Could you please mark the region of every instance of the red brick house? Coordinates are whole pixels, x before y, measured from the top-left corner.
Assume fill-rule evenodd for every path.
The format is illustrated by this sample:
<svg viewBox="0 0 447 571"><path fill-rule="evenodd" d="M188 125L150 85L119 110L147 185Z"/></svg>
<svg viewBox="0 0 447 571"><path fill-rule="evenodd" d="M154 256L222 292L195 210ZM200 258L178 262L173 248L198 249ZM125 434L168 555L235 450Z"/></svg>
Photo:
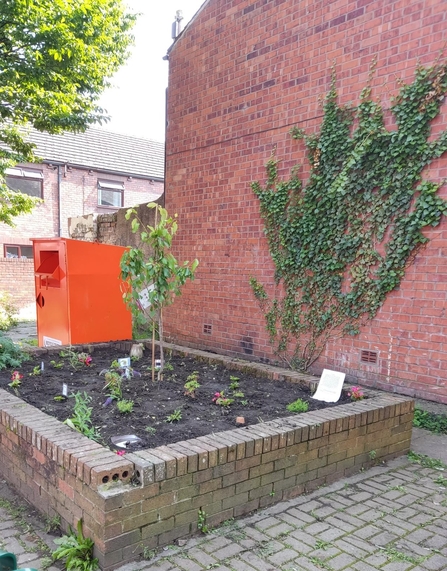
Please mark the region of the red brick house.
<svg viewBox="0 0 447 571"><path fill-rule="evenodd" d="M33 130L29 133L29 140L36 145L35 154L43 160L38 164L21 164L7 171L6 182L12 188L42 198L42 203L36 206L32 213L15 218L15 228L0 223L0 289L12 292L19 306L33 298L33 284L26 286L29 280L24 276L32 275L32 245L30 238L69 237L68 219L88 214L102 214L115 212L120 208L156 200L164 192L164 143L112 133L98 128L92 128L83 133L66 133L59 135L51 135Z"/></svg>
<svg viewBox="0 0 447 571"><path fill-rule="evenodd" d="M259 203L250 186L251 181L265 181L265 165L274 147L280 160L280 176L289 176L292 165L305 162L305 150L290 138L289 130L296 125L314 133L321 123L322 110L318 98L329 90L331 66L335 61L340 102L358 104L361 90L365 86L373 58L377 56L377 70L372 83L373 95L386 109L399 89L398 79L412 81L417 64L433 65L446 42L446 6L438 0L394 2L382 0L207 0L169 50L168 122L166 156L166 208L179 213L179 231L175 241L175 254L180 260L198 258L200 263L196 281L186 286L181 300L166 313L165 331L177 342L251 359L275 361L263 318L248 281L253 274L266 283L273 283L273 269L259 212ZM447 221L444 217L440 225L425 232L430 241L408 269L400 288L390 293L376 317L355 336L330 343L312 370L318 374L324 367L347 372L347 381L447 402L447 317L446 313ZM445 155L430 166L430 180L446 179L447 159ZM436 130L447 129L447 104L436 121ZM445 186L438 192L445 197L447 193Z"/></svg>

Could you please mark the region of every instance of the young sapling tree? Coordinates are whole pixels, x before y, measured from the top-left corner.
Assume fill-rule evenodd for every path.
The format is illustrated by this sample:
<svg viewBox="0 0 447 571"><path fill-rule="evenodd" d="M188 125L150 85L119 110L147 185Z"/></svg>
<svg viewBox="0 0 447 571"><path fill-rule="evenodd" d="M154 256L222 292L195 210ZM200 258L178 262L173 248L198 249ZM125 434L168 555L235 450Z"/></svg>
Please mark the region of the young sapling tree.
<svg viewBox="0 0 447 571"><path fill-rule="evenodd" d="M140 234L141 243L147 246L151 254L146 257L142 249L134 247L124 253L121 260L121 278L131 286L123 295L124 300L132 312L135 323L141 325L149 322L152 328L153 335L152 360L152 378L154 382L155 368L155 354L154 349L155 331L158 330L161 366L158 370L158 380L161 380L164 366L163 336L163 309L173 303L176 296L180 295L182 287L188 279L193 280L198 263L197 259L192 262L186 261L180 264L170 251L173 238L178 228L176 217L170 217L166 209L155 203L149 203L147 207L155 209L155 221L153 226L145 225L139 217L136 209L132 208L127 210L126 219L131 221L132 232Z"/></svg>

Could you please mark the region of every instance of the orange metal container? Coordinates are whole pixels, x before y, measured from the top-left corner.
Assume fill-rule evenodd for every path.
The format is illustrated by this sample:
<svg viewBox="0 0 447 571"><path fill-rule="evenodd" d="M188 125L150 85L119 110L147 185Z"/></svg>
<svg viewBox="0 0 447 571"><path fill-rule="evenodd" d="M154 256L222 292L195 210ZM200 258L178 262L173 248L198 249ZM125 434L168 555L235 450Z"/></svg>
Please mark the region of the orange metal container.
<svg viewBox="0 0 447 571"><path fill-rule="evenodd" d="M80 241L64 238L45 239L33 238L38 342L40 347L55 345L70 345L132 339L132 316L123 301L122 294L123 283L120 279L120 260L126 248L118 246Z"/></svg>

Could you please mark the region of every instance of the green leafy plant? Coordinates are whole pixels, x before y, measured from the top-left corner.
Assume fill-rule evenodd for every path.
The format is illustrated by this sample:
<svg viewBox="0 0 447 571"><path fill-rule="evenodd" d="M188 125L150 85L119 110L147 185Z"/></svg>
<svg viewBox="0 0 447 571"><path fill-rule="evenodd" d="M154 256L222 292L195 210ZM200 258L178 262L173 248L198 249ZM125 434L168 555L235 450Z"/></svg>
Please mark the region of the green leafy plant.
<svg viewBox="0 0 447 571"><path fill-rule="evenodd" d="M14 389L16 389L21 386L21 382L23 378L23 375L18 372L20 371L14 371L11 375L11 382L7 385Z"/></svg>
<svg viewBox="0 0 447 571"><path fill-rule="evenodd" d="M123 399L117 401L117 405L118 411L122 414L130 413L133 412L134 404L134 400L129 400Z"/></svg>
<svg viewBox="0 0 447 571"><path fill-rule="evenodd" d="M105 372L105 379L106 383L103 388L112 399L118 400L122 398L122 377L120 373L116 370L109 370Z"/></svg>
<svg viewBox="0 0 447 571"><path fill-rule="evenodd" d="M413 425L417 427L422 428L429 431L434 433L447 434L447 416L442 414L437 414L426 411L416 407L414 412L414 416Z"/></svg>
<svg viewBox="0 0 447 571"><path fill-rule="evenodd" d="M17 345L13 343L10 339L4 336L0 332L0 370L2 370L10 367L12 368L18 367L25 361L29 358L27 354Z"/></svg>
<svg viewBox="0 0 447 571"><path fill-rule="evenodd" d="M239 381L240 379L238 377L230 376L230 380L231 382L229 386L230 390L234 391L239 388Z"/></svg>
<svg viewBox="0 0 447 571"><path fill-rule="evenodd" d="M303 399L298 399L293 402L288 404L286 408L289 412L293 412L298 413L307 412L309 407L308 403L302 400Z"/></svg>
<svg viewBox="0 0 447 571"><path fill-rule="evenodd" d="M198 530L202 533L205 534L209 533L209 528L206 522L207 518L207 514L201 507L198 511L197 526Z"/></svg>
<svg viewBox="0 0 447 571"><path fill-rule="evenodd" d="M60 528L61 523L61 519L59 515L55 515L57 516L49 516L45 517L45 525L44 529L46 533L53 533L59 530Z"/></svg>
<svg viewBox="0 0 447 571"><path fill-rule="evenodd" d="M182 419L182 414L181 409L176 409L175 411L166 417L165 422L169 423L178 422Z"/></svg>
<svg viewBox="0 0 447 571"><path fill-rule="evenodd" d="M17 308L13 303L12 298L10 294L6 292L0 292L0 330L7 330L18 323L17 316L18 312Z"/></svg>
<svg viewBox="0 0 447 571"><path fill-rule="evenodd" d="M62 369L64 365L63 362L58 362L54 360L51 360L50 363L51 364L53 368L58 369Z"/></svg>
<svg viewBox="0 0 447 571"><path fill-rule="evenodd" d="M36 365L35 367L34 365L32 372L28 374L31 376L37 376L41 375L42 371L42 369L40 365Z"/></svg>
<svg viewBox="0 0 447 571"><path fill-rule="evenodd" d="M75 369L81 368L84 366L90 366L92 363L92 357L88 353L82 352L77 352L70 349L65 349L67 350L62 350L59 354L62 358L66 358L71 366Z"/></svg>
<svg viewBox="0 0 447 571"><path fill-rule="evenodd" d="M377 451L375 450L371 450L369 453L369 457L371 460L375 460L377 457Z"/></svg>
<svg viewBox="0 0 447 571"><path fill-rule="evenodd" d="M195 398L195 393L200 387L200 385L198 381L198 373L199 372L195 371L187 377L187 381L184 385L184 389L185 389L184 395L193 398Z"/></svg>
<svg viewBox="0 0 447 571"><path fill-rule="evenodd" d="M88 406L92 399L86 392L82 393L78 391L77 393L70 395L69 399L74 397L75 401L72 417L64 421L69 427L76 430L91 439L96 441L100 441L100 435L96 427L92 426L91 418L92 408Z"/></svg>
<svg viewBox="0 0 447 571"><path fill-rule="evenodd" d="M150 249L151 255L146 258L141 248L132 248L126 251L121 260L121 278L131 286L123 295L125 302L131 310L135 321L140 324L148 319L152 326L153 335L152 352L152 377L154 381L155 369L155 330L158 328L161 367L158 371L158 380L162 379L164 365L163 328L163 311L165 307L173 303L176 296L180 295L182 287L188 279L193 279L198 263L197 259L190 265L188 261L180 265L170 251L173 239L178 229L176 219L169 216L166 210L156 203L150 203L146 206L155 210L155 220L153 226L146 226L138 216L137 210L132 208L127 211L126 220L131 220L132 233L139 233L141 242ZM142 309L142 295L146 297L146 309Z"/></svg>
<svg viewBox="0 0 447 571"><path fill-rule="evenodd" d="M436 193L442 183L422 179L423 170L447 150L447 132L431 139L431 123L438 114L447 89L447 63L441 63L432 68L417 67L414 83L402 86L390 109L397 128L388 131L383 109L372 97L369 83L364 89L357 109L338 105L335 74L324 104L324 116L320 132L308 135L298 128L292 129L291 136L297 140L304 140L310 165L310 177L304 186L295 168L288 180L278 175L278 159L273 155L266 164L267 178L265 185L254 181L252 188L259 201L270 253L275 267L273 295L253 275L250 279L253 294L265 316L267 330L276 354L297 370L307 370L321 354L329 340L358 333L362 325L374 318L389 292L399 287L407 268L428 239L422 232L425 227L438 225L447 208L447 203Z"/></svg>
<svg viewBox="0 0 447 571"><path fill-rule="evenodd" d="M224 407L224 408L228 408L234 401L235 400L227 397L226 398L224 391L220 391L215 393L213 398L212 400L216 405Z"/></svg>
<svg viewBox="0 0 447 571"><path fill-rule="evenodd" d="M52 553L53 561L63 560L67 571L95 571L98 567L98 560L93 557L93 553L94 543L92 539L84 537L82 529L82 519L80 519L77 526L77 534L70 527L68 534L53 540L59 547Z"/></svg>

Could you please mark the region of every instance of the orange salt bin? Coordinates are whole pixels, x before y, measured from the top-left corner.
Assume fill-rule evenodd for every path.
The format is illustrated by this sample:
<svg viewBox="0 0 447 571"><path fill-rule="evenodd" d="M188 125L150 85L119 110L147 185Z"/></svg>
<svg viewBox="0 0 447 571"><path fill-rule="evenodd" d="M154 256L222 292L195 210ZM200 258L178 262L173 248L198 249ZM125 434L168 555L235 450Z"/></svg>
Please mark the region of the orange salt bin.
<svg viewBox="0 0 447 571"><path fill-rule="evenodd" d="M120 278L120 260L126 248L119 246L95 243L63 238L33 238L37 321L38 343L40 347L59 345L71 345L132 339L132 317L123 300L124 283Z"/></svg>

